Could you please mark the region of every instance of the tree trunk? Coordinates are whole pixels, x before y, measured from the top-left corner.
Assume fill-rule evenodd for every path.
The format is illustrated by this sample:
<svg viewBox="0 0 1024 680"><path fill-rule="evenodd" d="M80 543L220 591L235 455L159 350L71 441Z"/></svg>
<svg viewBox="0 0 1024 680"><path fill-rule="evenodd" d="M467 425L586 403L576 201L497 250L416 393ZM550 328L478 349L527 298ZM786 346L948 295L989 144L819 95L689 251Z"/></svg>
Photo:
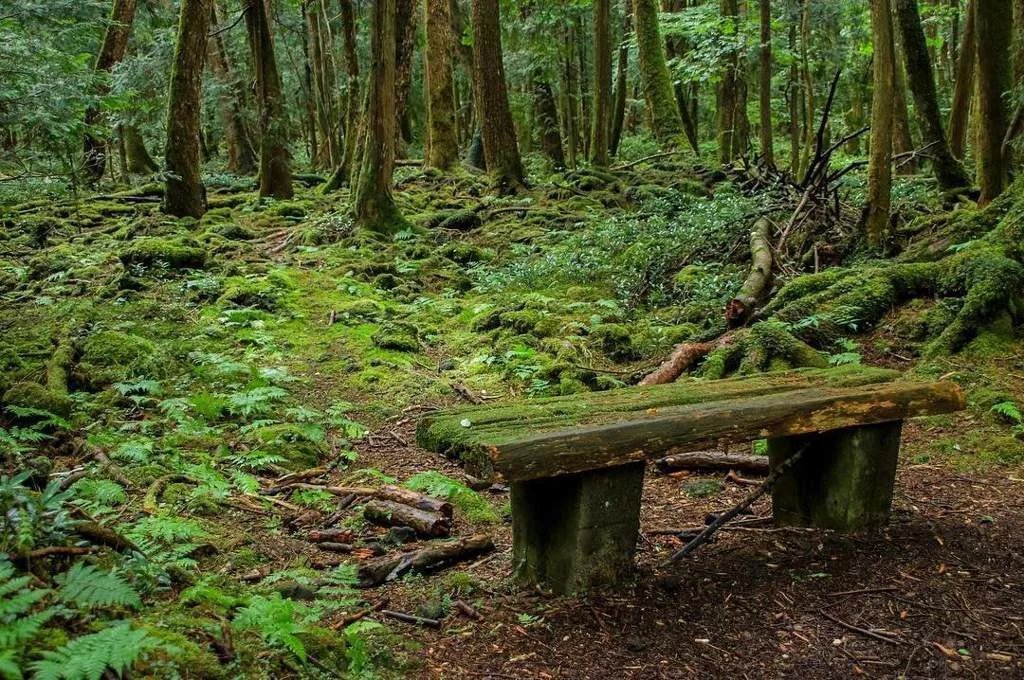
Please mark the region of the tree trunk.
<svg viewBox="0 0 1024 680"><path fill-rule="evenodd" d="M719 159L722 165L730 164L736 157L739 138L739 121L738 116L740 80L741 76L739 69L739 51L731 48L725 55L724 71L718 88L717 117L719 152ZM738 29L738 0L720 0L720 11L723 21L731 26L730 37L734 38Z"/></svg>
<svg viewBox="0 0 1024 680"><path fill-rule="evenodd" d="M612 76L611 69L612 65L610 0L594 0L593 11L594 41L594 53L593 116L591 142L590 147L592 165L605 168L609 163L609 146Z"/></svg>
<svg viewBox="0 0 1024 680"><path fill-rule="evenodd" d="M586 42L583 38L585 34L582 19L577 15L573 33L574 37L573 44L575 53L577 73L576 80L579 88L578 99L579 106L581 142L584 158L590 158L591 118L590 95L588 91L589 71L586 64Z"/></svg>
<svg viewBox="0 0 1024 680"><path fill-rule="evenodd" d="M905 59L901 39L898 31L893 31L894 47L894 76L893 103L894 107L893 130L893 154L912 154L915 150L909 116L906 92L907 92L904 63ZM916 172L919 165L912 156L900 162L898 173L908 175Z"/></svg>
<svg viewBox="0 0 1024 680"><path fill-rule="evenodd" d="M114 0L109 21L94 69L99 74L108 75L112 70L125 56L136 10L136 0ZM86 133L84 140L84 166L88 180L94 184L102 178L106 163L106 140L96 135L96 127L103 123L103 114L97 102L86 109L85 118ZM103 83L98 94L102 96L109 92L109 84Z"/></svg>
<svg viewBox="0 0 1024 680"><path fill-rule="evenodd" d="M206 209L206 195L201 176L201 146L200 137L203 71L207 50L208 33L211 15L211 0L182 0L176 46L170 82L165 159L166 182L162 209L165 213L179 217L201 218Z"/></svg>
<svg viewBox="0 0 1024 680"><path fill-rule="evenodd" d="M771 0L760 0L760 23L761 33L760 56L760 88L759 92L760 128L760 140L763 162L770 166L774 166L771 93L772 83L772 69Z"/></svg>
<svg viewBox="0 0 1024 680"><path fill-rule="evenodd" d="M874 46L871 133L869 155L867 203L865 209L864 223L870 243L877 248L883 245L889 230L889 216L891 201L893 97L895 67L892 17L889 0L871 0L870 6L872 31L872 41Z"/></svg>
<svg viewBox="0 0 1024 680"><path fill-rule="evenodd" d="M966 11L961 43L959 48L949 126L949 139L951 151L957 159L963 159L966 148L969 115L975 87L974 79L976 63L975 0L969 0Z"/></svg>
<svg viewBox="0 0 1024 680"><path fill-rule="evenodd" d="M1010 57L1013 17L1011 0L986 0L975 4L975 18L977 54L977 86L979 125L978 180L981 190L979 205L985 206L1002 193L1006 184L1008 170L1002 149L1002 144L1008 125L1008 116L1003 96L1012 86Z"/></svg>
<svg viewBox="0 0 1024 680"><path fill-rule="evenodd" d="M683 131L682 123L674 93L671 75L667 66L664 41L661 36L658 20L658 6L656 0L634 0L634 14L640 77L651 121L652 131L658 141L667 146L675 146L680 142Z"/></svg>
<svg viewBox="0 0 1024 680"><path fill-rule="evenodd" d="M347 94L345 128L344 153L341 163L325 187L325 191L334 191L353 179L358 141L362 135L360 128L360 112L363 103L359 83L359 66L357 48L354 8L352 0L339 0L343 37L343 44L346 62Z"/></svg>
<svg viewBox="0 0 1024 680"><path fill-rule="evenodd" d="M811 41L810 18L810 0L804 0L801 4L801 34L800 67L803 83L802 118L803 128L803 142L797 176L802 177L806 174L810 161L811 150L814 146L815 141L814 120L816 112L815 96L813 78L811 71L809 54Z"/></svg>
<svg viewBox="0 0 1024 680"><path fill-rule="evenodd" d="M396 130L398 136L396 150L401 150L404 156L405 144L412 141L408 128L410 119L409 100L411 89L412 71L416 32L418 21L420 0L396 0L395 34L396 40L395 48L396 52L396 115L400 124Z"/></svg>
<svg viewBox="0 0 1024 680"><path fill-rule="evenodd" d="M563 135L566 141L568 167L575 168L577 164L578 136L578 122L576 100L576 93L577 89L575 80L576 76L571 57L572 33L571 29L567 29L565 44L566 44L566 54L562 57L561 70L561 94L560 101L562 108L561 120L563 127Z"/></svg>
<svg viewBox="0 0 1024 680"><path fill-rule="evenodd" d="M130 174L146 175L156 173L160 168L148 152L143 138L136 127L128 125L122 125L122 136L124 140L127 169Z"/></svg>
<svg viewBox="0 0 1024 680"><path fill-rule="evenodd" d="M245 19L250 49L252 54L256 96L259 110L260 150L260 184L259 193L261 197L271 196L281 200L293 198L292 178L289 155L286 145L287 129L281 83L274 52L274 47L265 0L247 0Z"/></svg>
<svg viewBox="0 0 1024 680"><path fill-rule="evenodd" d="M426 0L426 47L425 64L428 110L428 128L426 166L448 171L458 160L458 146L454 100L453 62L454 38L452 31L452 18L450 10L450 0Z"/></svg>
<svg viewBox="0 0 1024 680"><path fill-rule="evenodd" d="M918 117L921 122L923 142L932 161L935 174L941 188L947 190L962 188L969 185L970 181L959 161L951 153L943 127L928 48L918 11L917 0L895 0L896 17L902 41L906 70Z"/></svg>
<svg viewBox="0 0 1024 680"><path fill-rule="evenodd" d="M534 117L540 133L541 148L544 153L551 161L553 169L558 170L564 169L565 163L561 137L557 104L550 83L545 80L541 72L534 75Z"/></svg>
<svg viewBox="0 0 1024 680"><path fill-rule="evenodd" d="M258 165L244 117L244 87L232 68L221 34L209 38L207 59L212 73L220 85L218 100L222 121L224 126L228 160L227 167L229 172L245 175L254 174ZM216 3L213 3L211 19L214 26L218 24Z"/></svg>
<svg viewBox="0 0 1024 680"><path fill-rule="evenodd" d="M408 226L391 197L397 122L395 104L396 98L395 0L374 0L372 6L371 36L370 47L371 59L368 96L364 120L365 129L360 169L353 200L354 217L358 226L380 234L391 235Z"/></svg>
<svg viewBox="0 0 1024 680"><path fill-rule="evenodd" d="M622 136L627 98L628 76L629 38L632 25L632 11L631 0L623 0L623 21L621 41L619 46L614 103L609 145L610 155L617 155Z"/></svg>
<svg viewBox="0 0 1024 680"><path fill-rule="evenodd" d="M524 173L518 147L515 129L508 101L502 54L498 0L472 0L472 13L474 36L474 74L479 94L479 116L486 165L489 173L502 193L516 193L525 187Z"/></svg>

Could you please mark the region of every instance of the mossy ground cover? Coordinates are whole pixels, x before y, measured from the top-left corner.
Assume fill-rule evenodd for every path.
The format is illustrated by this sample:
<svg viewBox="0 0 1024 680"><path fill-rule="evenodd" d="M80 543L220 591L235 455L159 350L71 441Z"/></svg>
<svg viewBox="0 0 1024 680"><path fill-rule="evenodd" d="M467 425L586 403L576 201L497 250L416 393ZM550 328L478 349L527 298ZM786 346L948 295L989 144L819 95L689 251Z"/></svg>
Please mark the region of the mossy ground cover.
<svg viewBox="0 0 1024 680"><path fill-rule="evenodd" d="M302 550L279 547L292 533L269 509L257 514L237 507L277 474L324 465L349 482L387 476L450 499L464 525L486 527L501 519L502 506L437 473L361 459L362 439L414 404L453 404L457 382L479 395L522 398L548 397L615 388L630 383L681 342L724 332L723 308L745 276L747 228L758 203L723 184L708 189L683 167L665 162L614 179L593 172L546 179L522 197L495 199L482 177L403 170L395 197L412 227L385 239L353 230L345 196L301 188L292 202L263 201L237 187L211 192L211 209L201 221L161 216L154 204L90 201L4 207L0 264L0 387L5 471L32 470L35 479L0 482L8 495L53 473L84 472L69 488L68 507L116 528L142 549L147 559L98 555L95 561L125 578L142 596L145 608L111 613L131 620L164 643L149 672L166 677L196 668L209 677L331 674L326 669L369 669L402 674L415 657L388 629L367 625L342 633L329 631L330 622L359 603L347 569L317 570ZM949 376L967 386L972 404L968 415L927 421L907 452L917 464L948 464L964 470L1024 464L1019 411L1024 402L1024 355L1012 315L975 338L957 355L942 354L916 361L963 306L954 294L894 307L887 294L879 294L880 317L871 336L850 340L867 328L839 324L842 337L812 351L820 365L864 362L913 367L918 376ZM4 538L6 552L46 545L50 529L37 528ZM234 632L235 660L223 665L215 652L226 626ZM825 324L791 309L787 329ZM66 628L75 634L87 631L91 614L74 617ZM329 499L306 493L291 500L315 508ZM274 571L255 586L241 577L260 568ZM720 356L703 369L725 373L731 358ZM693 495L715 494L717 485L687 486ZM68 637L56 632L41 648L58 648ZM751 333L772 340L772 327L763 325ZM814 280L789 284L826 291ZM848 275L825 273L830 286Z"/></svg>

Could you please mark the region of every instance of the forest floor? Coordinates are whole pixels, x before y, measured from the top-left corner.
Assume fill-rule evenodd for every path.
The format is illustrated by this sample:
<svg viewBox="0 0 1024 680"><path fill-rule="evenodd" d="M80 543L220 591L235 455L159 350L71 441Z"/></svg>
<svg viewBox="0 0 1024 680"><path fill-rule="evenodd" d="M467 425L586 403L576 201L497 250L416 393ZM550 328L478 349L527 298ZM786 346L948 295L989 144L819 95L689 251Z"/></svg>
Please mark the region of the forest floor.
<svg viewBox="0 0 1024 680"><path fill-rule="evenodd" d="M511 580L508 489L469 490L459 466L414 444L417 414L461 402L456 386L484 398L525 398L623 386L648 371L681 341L724 329L722 310L744 277L748 228L759 202L724 183L707 187L686 167L668 162L623 173L620 181L582 173L540 184L525 196L496 200L481 177L402 170L395 198L416 227L384 241L350 231L345 198L303 189L292 202L261 201L243 184L210 185L211 210L201 221L168 219L141 192L84 201L42 200L0 208L0 392L6 407L4 472L27 468L56 481L77 473L68 503L127 536L147 554L146 564L103 552L95 558L132 581L146 604L115 613L167 643L143 674L191 677L329 677L340 674L436 678L631 678L804 676L1005 677L1024 674L1024 441L1012 411L1024 402L1024 342L972 346L952 357L921 359L920 320L938 300L894 311L873 329L824 352L832 364L861 362L956 380L968 391L969 411L915 421L906 428L892 524L877 537L776 529L754 523L728 530L670 574L654 568L680 541L662 530L703 525L706 514L728 508L749 491L711 475L646 476L637 583L621 591L572 600L519 589ZM284 473L324 466L318 484L398 483L446 497L456 506L453 535L491 534L495 552L429 576L409 576L375 590L353 590L348 557L322 550L306 535L336 507L337 498L316 489L296 490L277 504L262 492ZM335 629L345 615L385 599L393 609L442 619L437 631L372 615L380 624ZM937 199L911 180L896 197L904 209L926 215ZM339 520L367 545L387 533L364 523L356 505ZM290 618L302 650L258 618L269 610ZM483 618L471 621L451 606L456 599L470 603ZM66 621L70 635L89 630L91 618ZM58 556L46 567L54 574L69 565Z"/></svg>

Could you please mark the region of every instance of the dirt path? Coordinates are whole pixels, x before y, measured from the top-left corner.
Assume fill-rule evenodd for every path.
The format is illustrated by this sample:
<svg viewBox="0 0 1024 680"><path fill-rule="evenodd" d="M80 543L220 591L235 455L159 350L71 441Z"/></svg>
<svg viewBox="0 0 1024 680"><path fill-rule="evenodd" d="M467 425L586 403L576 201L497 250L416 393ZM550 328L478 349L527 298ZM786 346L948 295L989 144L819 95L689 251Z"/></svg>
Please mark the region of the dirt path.
<svg viewBox="0 0 1024 680"><path fill-rule="evenodd" d="M747 492L731 485L711 499L692 499L681 490L685 480L649 474L645 489L637 582L630 588L585 599L563 599L517 590L510 580L510 532L507 524L496 528L498 553L465 569L480 581L470 599L485 617L476 623L453 613L439 632L402 625L402 632L423 644L420 678L528 678L563 679L733 677L1024 677L1024 480L1011 476L966 477L933 465L911 464L907 459L900 470L892 525L880 535L848 537L828 532L755 528L726 531L674 573L658 573L653 566L681 543L673 536L655 535L659 529L700 525L706 513L728 507ZM437 457L414 447L379 446L365 454L396 474L439 465ZM413 610L423 598L423 586L402 584L385 589L397 606ZM758 515L767 516L771 509L766 501L754 507ZM909 427L911 440L923 434ZM498 506L508 498L491 495Z"/></svg>

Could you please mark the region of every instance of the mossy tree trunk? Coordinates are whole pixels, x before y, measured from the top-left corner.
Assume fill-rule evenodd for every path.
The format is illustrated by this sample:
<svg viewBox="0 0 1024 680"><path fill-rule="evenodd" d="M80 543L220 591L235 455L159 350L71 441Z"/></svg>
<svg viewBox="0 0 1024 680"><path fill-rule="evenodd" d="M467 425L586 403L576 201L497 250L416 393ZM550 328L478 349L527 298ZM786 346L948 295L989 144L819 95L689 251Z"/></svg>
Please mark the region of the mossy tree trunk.
<svg viewBox="0 0 1024 680"><path fill-rule="evenodd" d="M664 40L662 39L658 18L658 5L656 0L633 0L636 38L638 50L638 65L641 83L648 108L653 134L658 141L667 146L676 146L680 142L683 132L682 122L674 93L671 75L667 65Z"/></svg>
<svg viewBox="0 0 1024 680"><path fill-rule="evenodd" d="M144 139L138 129L129 125L124 125L120 127L125 149L125 157L128 173L133 174L145 175L157 172L159 167L146 148Z"/></svg>
<svg viewBox="0 0 1024 680"><path fill-rule="evenodd" d="M923 143L927 146L937 180L944 190L957 189L968 186L970 181L961 164L952 154L943 128L930 56L918 9L917 0L895 0L895 9L909 85L923 133Z"/></svg>
<svg viewBox="0 0 1024 680"><path fill-rule="evenodd" d="M341 160L341 156L337 99L335 95L335 75L333 37L330 31L329 18L325 15L324 1L306 2L303 6L304 10L308 49L310 99L312 103L316 128L320 142L311 158L314 162L314 166L336 168Z"/></svg>
<svg viewBox="0 0 1024 680"><path fill-rule="evenodd" d="M428 111L428 132L426 160L427 166L447 171L458 162L458 141L457 137L453 69L454 36L452 32L452 19L449 0L426 0L425 8L426 42L425 65Z"/></svg>
<svg viewBox="0 0 1024 680"><path fill-rule="evenodd" d="M893 31L889 0L871 0L870 6L872 33L872 41L874 46L873 69L873 91L869 156L867 201L865 209L864 224L870 243L877 248L882 245L888 233L891 198L893 98L895 68Z"/></svg>
<svg viewBox="0 0 1024 680"><path fill-rule="evenodd" d="M904 65L905 61L902 45L898 31L893 31L894 47L894 78L893 101L894 108L893 123L893 154L912 154L915 149L908 110L907 97L907 88ZM901 161L898 167L899 174L914 174L918 169L918 163L911 155Z"/></svg>
<svg viewBox="0 0 1024 680"><path fill-rule="evenodd" d="M978 137L978 182L981 188L980 205L986 205L1002 193L1006 184L1008 167L1002 149L1002 144L1008 125L1008 117L1003 96L1012 86L1010 55L1013 17L1011 0L984 0L975 4L975 25L977 33L977 87L979 126Z"/></svg>
<svg viewBox="0 0 1024 680"><path fill-rule="evenodd" d="M518 147L515 129L509 105L502 54L498 0L472 0L472 17L474 36L474 77L479 98L479 120L487 169L501 193L515 193L525 187L524 173Z"/></svg>
<svg viewBox="0 0 1024 680"><path fill-rule="evenodd" d="M392 182L397 125L395 105L396 88L395 73L395 0L374 0L372 7L370 52L371 60L360 169L353 196L353 211L357 226L382 234L393 234L405 227L406 223L394 202L392 194Z"/></svg>
<svg viewBox="0 0 1024 680"><path fill-rule="evenodd" d="M96 73L108 76L115 66L124 59L136 12L137 0L114 0L107 28L95 65ZM84 163L87 179L94 183L102 178L106 166L107 142L103 137L98 135L96 128L103 122L103 113L98 103L88 106L85 114ZM101 87L100 96L106 94L110 87L104 83Z"/></svg>
<svg viewBox="0 0 1024 680"><path fill-rule="evenodd" d="M760 30L759 81L759 101L760 123L759 137L763 162L770 166L774 165L771 92L772 86L772 33L771 29L772 13L770 0L760 0Z"/></svg>
<svg viewBox="0 0 1024 680"><path fill-rule="evenodd" d="M611 155L617 155L622 136L627 98L628 82L629 39L632 30L632 11L631 0L623 0L622 6L623 20L621 41L619 45L613 110L609 143L609 150Z"/></svg>
<svg viewBox="0 0 1024 680"><path fill-rule="evenodd" d="M397 139L396 152L404 155L406 144L412 141L411 126L411 110L409 104L411 88L414 51L419 18L421 14L419 7L422 0L396 0L395 30L396 70L396 94L395 107L399 124L396 128Z"/></svg>
<svg viewBox="0 0 1024 680"><path fill-rule="evenodd" d="M236 73L231 63L221 34L209 38L207 59L212 73L219 83L221 88L218 94L218 100L222 122L224 126L227 157L227 168L229 172L245 175L255 174L257 167L256 156L245 120L245 90L240 78ZM213 25L219 24L216 3L213 3L211 17Z"/></svg>
<svg viewBox="0 0 1024 680"><path fill-rule="evenodd" d="M201 176L201 144L200 137L203 72L207 49L208 34L211 14L211 0L182 0L180 14L176 49L173 62L170 83L165 160L166 181L162 211L175 216L200 218L206 210L206 195Z"/></svg>
<svg viewBox="0 0 1024 680"><path fill-rule="evenodd" d="M789 160L790 164L790 172L795 176L799 174L800 151L800 101L799 94L800 90L797 60L793 58L790 65L788 88L790 152ZM796 25L791 25L789 31L788 41L791 54L796 54L797 34Z"/></svg>
<svg viewBox="0 0 1024 680"><path fill-rule="evenodd" d="M342 160L325 187L325 191L335 191L354 178L358 141L362 135L360 128L360 118L363 102L360 92L360 71L357 48L355 11L352 0L339 0L340 15L342 28L343 48L346 64L346 82L347 86L344 149Z"/></svg>
<svg viewBox="0 0 1024 680"><path fill-rule="evenodd" d="M974 82L976 60L975 9L976 0L969 0L967 7L957 63L952 102L949 123L949 139L951 151L958 159L963 159L966 148L969 115L975 87Z"/></svg>
<svg viewBox="0 0 1024 680"><path fill-rule="evenodd" d="M594 49L594 72L591 143L590 148L592 165L605 168L609 162L609 139L612 96L611 5L611 0L594 0L593 9Z"/></svg>
<svg viewBox="0 0 1024 680"><path fill-rule="evenodd" d="M287 121L285 115L281 81L275 56L273 39L265 0L247 0L245 16L249 45L252 56L256 95L259 111L260 149L260 184L259 193L261 197L271 196L277 199L289 199L293 197L292 177L287 142Z"/></svg>
<svg viewBox="0 0 1024 680"><path fill-rule="evenodd" d="M534 118L539 131L542 150L551 162L553 168L557 170L564 169L565 164L559 120L557 103L551 86L545 77L543 72L536 72L533 79L533 90Z"/></svg>

